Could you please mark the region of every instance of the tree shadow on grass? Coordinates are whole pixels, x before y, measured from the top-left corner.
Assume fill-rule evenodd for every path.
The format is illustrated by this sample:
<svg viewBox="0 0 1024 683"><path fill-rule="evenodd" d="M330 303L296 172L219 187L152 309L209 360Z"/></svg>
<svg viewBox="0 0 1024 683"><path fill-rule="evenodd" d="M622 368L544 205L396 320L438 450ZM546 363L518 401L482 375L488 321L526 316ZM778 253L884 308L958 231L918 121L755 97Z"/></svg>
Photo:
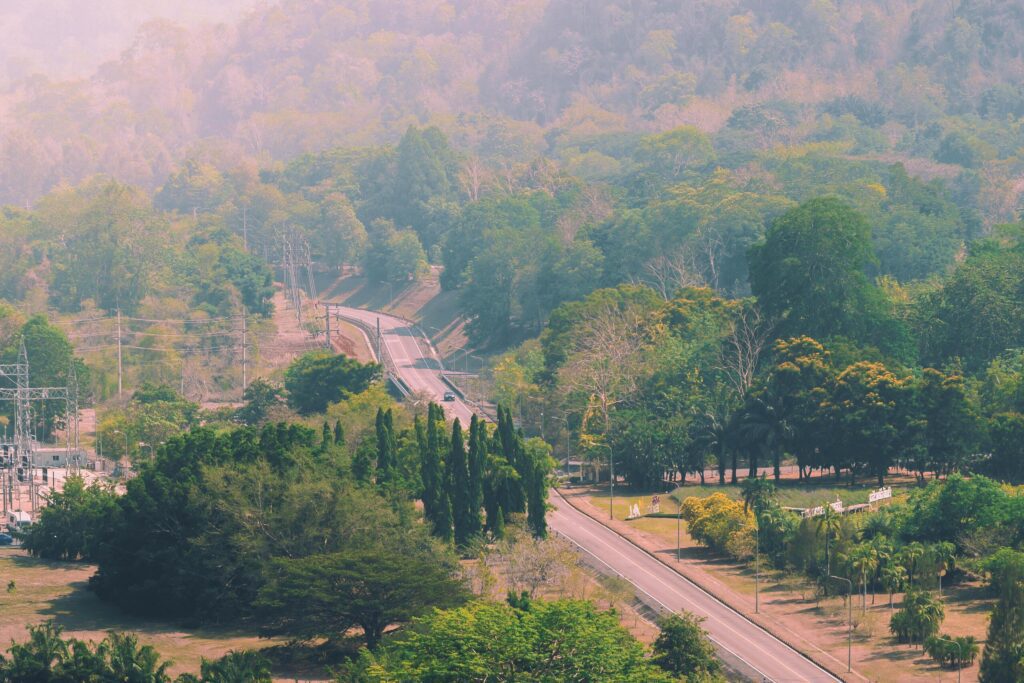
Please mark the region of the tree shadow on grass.
<svg viewBox="0 0 1024 683"><path fill-rule="evenodd" d="M179 623L131 615L108 603L101 601L88 587L87 581L69 583L71 590L67 593L51 600L48 606L39 610L39 614L70 631L108 631L129 632L150 635L182 634L186 637L200 637L205 640L226 640L255 637L255 633L251 630L228 627L187 628Z"/></svg>

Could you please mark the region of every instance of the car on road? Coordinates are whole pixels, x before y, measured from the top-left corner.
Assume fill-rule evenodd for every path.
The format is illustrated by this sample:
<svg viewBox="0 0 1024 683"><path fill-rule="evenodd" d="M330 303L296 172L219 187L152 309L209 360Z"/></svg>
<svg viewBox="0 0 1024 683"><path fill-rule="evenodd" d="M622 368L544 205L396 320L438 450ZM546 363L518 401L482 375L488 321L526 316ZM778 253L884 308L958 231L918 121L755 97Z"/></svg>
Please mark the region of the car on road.
<svg viewBox="0 0 1024 683"><path fill-rule="evenodd" d="M446 402L454 402L456 399L456 395L450 391L446 391L443 396L443 400Z"/></svg>
<svg viewBox="0 0 1024 683"><path fill-rule="evenodd" d="M4 533L0 533L0 546L7 546L12 545L14 540L12 536L8 534Z"/></svg>

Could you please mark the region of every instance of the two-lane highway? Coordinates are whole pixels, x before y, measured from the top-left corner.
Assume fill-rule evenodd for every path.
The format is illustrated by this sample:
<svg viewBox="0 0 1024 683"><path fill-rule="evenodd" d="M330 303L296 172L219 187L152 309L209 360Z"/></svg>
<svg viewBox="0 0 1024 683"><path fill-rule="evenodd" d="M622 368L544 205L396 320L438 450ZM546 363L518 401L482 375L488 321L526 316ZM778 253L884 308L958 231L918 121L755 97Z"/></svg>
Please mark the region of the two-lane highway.
<svg viewBox="0 0 1024 683"><path fill-rule="evenodd" d="M549 515L549 527L577 545L605 571L611 571L625 578L638 589L638 596L653 607L662 607L674 611L684 609L706 619L703 625L728 662L755 681L796 682L814 683L839 680L806 657L603 525L572 507L555 492L551 499L554 509ZM401 378L413 392L425 394L439 402L449 388L441 378L441 366L434 351L411 323L393 316L354 308L335 307L340 316L375 330L379 325L381 336ZM448 414L467 424L472 414L471 408L460 400L444 403Z"/></svg>
<svg viewBox="0 0 1024 683"><path fill-rule="evenodd" d="M382 343L393 362L400 377L409 389L416 394L422 393L441 403L449 417L459 419L465 429L468 425L473 413L472 408L459 398L453 401L442 402L443 395L451 390L441 377L442 366L428 340L424 339L411 323L395 316L356 308L332 305L332 310L342 318L359 323L363 326L375 330L380 329Z"/></svg>
<svg viewBox="0 0 1024 683"><path fill-rule="evenodd" d="M574 508L558 492L553 492L551 499L554 509L548 516L549 527L581 548L600 569L611 570L638 588L638 598L652 607L674 611L685 610L705 619L703 626L730 666L755 681L792 682L834 682L839 680L783 642L603 525Z"/></svg>

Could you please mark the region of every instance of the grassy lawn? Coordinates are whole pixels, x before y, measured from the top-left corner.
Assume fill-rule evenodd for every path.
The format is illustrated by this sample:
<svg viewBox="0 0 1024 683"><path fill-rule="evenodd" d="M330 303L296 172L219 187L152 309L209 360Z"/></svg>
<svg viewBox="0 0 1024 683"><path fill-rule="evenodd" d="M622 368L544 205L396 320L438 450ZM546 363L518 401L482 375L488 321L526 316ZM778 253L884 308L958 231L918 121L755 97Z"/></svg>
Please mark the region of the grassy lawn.
<svg viewBox="0 0 1024 683"><path fill-rule="evenodd" d="M817 506L833 502L839 497L845 505L867 503L869 493L877 488L872 486L858 487L825 487L818 484L804 485L782 481L777 489L779 504L784 507L797 507L804 508ZM743 499L741 489L738 485L712 486L690 485L676 489L670 496L681 500L687 497L706 497L719 491L737 500Z"/></svg>
<svg viewBox="0 0 1024 683"><path fill-rule="evenodd" d="M65 628L65 635L85 640L100 641L110 631L135 632L142 643L154 646L163 659L173 660L172 673L198 672L201 658L214 659L233 649L259 649L275 643L247 633L215 629L183 630L172 624L126 616L115 608L100 601L87 587L88 578L95 572L95 566L72 563L53 563L32 559L19 550L1 549L0 557L0 649L6 650L12 640L22 641L26 638L26 626L52 620ZM15 590L8 592L5 588L11 580L15 582ZM294 676L288 675L280 680L295 680Z"/></svg>

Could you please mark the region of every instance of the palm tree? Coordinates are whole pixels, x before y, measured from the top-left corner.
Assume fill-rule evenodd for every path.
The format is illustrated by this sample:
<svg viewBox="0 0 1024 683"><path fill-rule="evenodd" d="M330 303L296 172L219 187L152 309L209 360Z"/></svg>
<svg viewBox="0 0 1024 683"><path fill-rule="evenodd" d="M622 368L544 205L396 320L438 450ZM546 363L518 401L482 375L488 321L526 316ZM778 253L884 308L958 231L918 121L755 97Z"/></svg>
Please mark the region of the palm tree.
<svg viewBox="0 0 1024 683"><path fill-rule="evenodd" d="M129 681L136 683L164 683L170 679L166 671L171 662L161 662L159 655L153 647L148 645L140 647L136 636L130 634L112 633L98 646L98 654L109 659L109 666L114 680Z"/></svg>
<svg viewBox="0 0 1024 683"><path fill-rule="evenodd" d="M739 430L742 441L746 446L750 455L749 471L748 476L752 478L757 476L759 452L771 457L774 467L774 478L776 482L781 478L780 464L783 446L786 440L787 426L780 410L765 395L749 396L742 410L741 425Z"/></svg>
<svg viewBox="0 0 1024 683"><path fill-rule="evenodd" d="M900 561L906 569L908 585L912 585L921 560L925 553L925 547L919 542L916 541L904 547L900 553Z"/></svg>
<svg viewBox="0 0 1024 683"><path fill-rule="evenodd" d="M862 543L855 548L851 556L851 565L859 580L862 596L862 613L866 611L866 605L867 583L868 576L873 574L878 565L879 561L878 552L872 545Z"/></svg>
<svg viewBox="0 0 1024 683"><path fill-rule="evenodd" d="M719 484L724 486L727 466L726 458L728 450L727 445L728 433L727 422L712 412L701 414L694 423L692 434L694 448L705 456L710 456L715 459L719 477Z"/></svg>
<svg viewBox="0 0 1024 683"><path fill-rule="evenodd" d="M212 662L204 660L201 666L202 682L207 683L270 683L272 679L268 661L259 652L248 651L230 651L222 659Z"/></svg>
<svg viewBox="0 0 1024 683"><path fill-rule="evenodd" d="M893 562L889 562L881 569L881 577L882 585L889 594L889 606L891 611L893 608L893 594L904 589L907 584L908 578L906 569L903 565Z"/></svg>
<svg viewBox="0 0 1024 683"><path fill-rule="evenodd" d="M939 594L941 598L942 576L955 567L956 547L954 544L947 541L931 544L927 549L927 553L938 576Z"/></svg>
<svg viewBox="0 0 1024 683"><path fill-rule="evenodd" d="M825 513L817 519L817 529L820 534L823 530L825 534L826 554L826 576L831 575L831 566L830 543L833 534L837 539L841 526L841 516L833 510L830 505L826 503L823 507Z"/></svg>
<svg viewBox="0 0 1024 683"><path fill-rule="evenodd" d="M63 628L51 622L46 622L39 625L29 627L29 639L26 643L13 645L10 650L12 667L8 672L11 676L10 680L31 679L36 676L41 680L49 680L48 674L63 664L69 656L68 644L62 637Z"/></svg>
<svg viewBox="0 0 1024 683"><path fill-rule="evenodd" d="M752 509L757 514L763 512L774 498L776 491L776 486L763 475L759 477L749 478L742 482L741 487L744 503L744 513Z"/></svg>

